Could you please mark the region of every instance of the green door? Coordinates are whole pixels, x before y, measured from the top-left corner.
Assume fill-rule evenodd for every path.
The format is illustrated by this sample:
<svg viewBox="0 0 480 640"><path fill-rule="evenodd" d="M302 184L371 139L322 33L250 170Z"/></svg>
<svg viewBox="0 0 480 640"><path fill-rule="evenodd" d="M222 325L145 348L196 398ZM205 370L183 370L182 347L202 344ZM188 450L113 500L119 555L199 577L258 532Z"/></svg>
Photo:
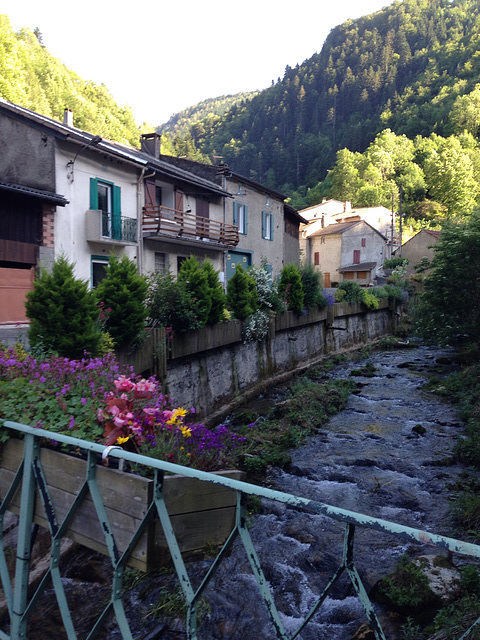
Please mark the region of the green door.
<svg viewBox="0 0 480 640"><path fill-rule="evenodd" d="M249 252L232 251L227 253L227 282L234 274L236 268L238 264L242 264L243 268L246 269L252 264L252 254Z"/></svg>

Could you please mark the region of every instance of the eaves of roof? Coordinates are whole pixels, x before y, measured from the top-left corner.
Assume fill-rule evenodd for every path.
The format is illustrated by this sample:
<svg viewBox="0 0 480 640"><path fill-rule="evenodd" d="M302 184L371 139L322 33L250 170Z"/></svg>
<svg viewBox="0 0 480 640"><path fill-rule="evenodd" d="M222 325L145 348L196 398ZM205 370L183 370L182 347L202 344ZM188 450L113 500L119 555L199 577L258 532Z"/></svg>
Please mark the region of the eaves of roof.
<svg viewBox="0 0 480 640"><path fill-rule="evenodd" d="M64 206L70 202L62 195L52 192L7 182L0 180L0 190L12 191L17 193L21 193L30 196L38 198L44 201L53 203L60 206Z"/></svg>
<svg viewBox="0 0 480 640"><path fill-rule="evenodd" d="M350 265L345 267L341 267L338 272L353 271L366 271L371 270L378 265L377 264L376 262L365 262L363 263Z"/></svg>

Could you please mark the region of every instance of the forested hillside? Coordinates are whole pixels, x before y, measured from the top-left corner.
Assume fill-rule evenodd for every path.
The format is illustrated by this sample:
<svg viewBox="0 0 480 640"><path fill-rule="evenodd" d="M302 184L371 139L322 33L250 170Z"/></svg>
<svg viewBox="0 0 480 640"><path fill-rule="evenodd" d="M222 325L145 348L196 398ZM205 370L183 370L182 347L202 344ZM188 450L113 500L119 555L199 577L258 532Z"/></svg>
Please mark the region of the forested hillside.
<svg viewBox="0 0 480 640"><path fill-rule="evenodd" d="M364 152L380 131L389 128L397 134L405 133L411 140L417 135L428 136L433 132L443 137L466 130L476 136L480 122L480 91L476 84L480 81L480 17L478 1L467 0L403 0L371 15L347 22L332 30L319 53L295 68L287 68L282 79L249 101L235 105L222 117L208 118L194 125L191 130L194 141L203 153L221 155L235 170L287 193L297 192L297 200L326 177L327 172L335 163L337 151L345 147L354 152Z"/></svg>
<svg viewBox="0 0 480 640"><path fill-rule="evenodd" d="M74 125L79 128L112 140L139 146L139 129L129 108L119 107L103 84L99 85L84 80L51 55L42 43L41 33L23 29L17 33L13 31L8 16L0 14L0 97L47 116L62 121L64 108L70 108L74 115Z"/></svg>

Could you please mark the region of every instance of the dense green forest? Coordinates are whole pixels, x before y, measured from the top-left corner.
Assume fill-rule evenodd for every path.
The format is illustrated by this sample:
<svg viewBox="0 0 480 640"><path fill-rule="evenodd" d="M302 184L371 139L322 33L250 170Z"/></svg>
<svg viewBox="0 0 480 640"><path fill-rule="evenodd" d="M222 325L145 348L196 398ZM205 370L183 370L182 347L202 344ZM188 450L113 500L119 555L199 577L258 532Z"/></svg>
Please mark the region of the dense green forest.
<svg viewBox="0 0 480 640"><path fill-rule="evenodd" d="M139 147L139 127L135 122L131 110L127 107L119 107L103 84L99 85L84 80L51 55L43 44L41 34L36 28L35 33L27 29L23 29L18 32L13 31L8 16L0 14L0 96L14 103L52 118L62 121L64 109L68 107L73 111L75 126L106 138Z"/></svg>
<svg viewBox="0 0 480 640"><path fill-rule="evenodd" d="M480 119L478 107L480 103L480 16L478 3L470 0L402 0L371 15L348 21L332 30L319 53L294 68L287 67L283 79L251 99L234 105L226 114L194 122L190 132L197 147L206 155L219 155L238 172L292 195L294 205L307 206L316 202L321 195L345 197L346 193L330 179L322 184L334 164L338 173L348 154L338 157L337 153L344 148L363 154L379 133L386 129L413 141L418 136L429 139L435 145L443 138L469 152L461 160L475 173L469 163L474 162ZM406 192L406 205L414 192L417 204L432 200L450 209L459 203L446 203L438 193L430 193L428 182ZM366 199L366 188L361 196L351 189L348 194L355 204L384 204L386 187L381 195L375 186ZM414 161L420 169L417 183L422 181L420 173L425 171L425 151L419 141L415 145ZM459 138L455 144L450 136L465 132L472 134L473 139ZM394 180L399 170L397 166L388 178ZM363 179L369 180L369 172L363 170ZM374 174L385 170L374 166Z"/></svg>

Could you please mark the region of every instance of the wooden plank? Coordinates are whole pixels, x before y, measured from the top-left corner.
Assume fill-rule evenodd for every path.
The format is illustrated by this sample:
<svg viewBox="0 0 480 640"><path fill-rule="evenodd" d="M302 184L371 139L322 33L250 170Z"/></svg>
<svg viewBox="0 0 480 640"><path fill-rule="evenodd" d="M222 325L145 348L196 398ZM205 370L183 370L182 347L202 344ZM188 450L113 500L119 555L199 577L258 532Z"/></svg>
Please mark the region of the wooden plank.
<svg viewBox="0 0 480 640"><path fill-rule="evenodd" d="M207 543L219 544L224 541L232 529L235 511L236 493L222 486L183 476L166 476L164 486L164 496L174 529L179 538L182 551L189 552L203 548ZM97 466L97 482L111 528L120 552L126 548L152 500L153 482L148 479L109 468ZM62 523L85 479L86 473L86 461L51 449L41 448L40 459L58 524ZM71 524L67 535L76 542L108 556L102 526L98 519L92 499L87 495ZM161 533L161 528L152 524L135 549L128 564L144 571L158 565L159 561L164 562L165 552L158 551L167 545ZM0 496L4 496L9 488L23 456L23 442L12 438L2 447L0 473ZM41 499L37 489L35 504L35 522L43 527L49 528ZM21 485L14 496L10 510L18 515L20 508ZM241 479L244 474L238 470L216 472L220 475Z"/></svg>

